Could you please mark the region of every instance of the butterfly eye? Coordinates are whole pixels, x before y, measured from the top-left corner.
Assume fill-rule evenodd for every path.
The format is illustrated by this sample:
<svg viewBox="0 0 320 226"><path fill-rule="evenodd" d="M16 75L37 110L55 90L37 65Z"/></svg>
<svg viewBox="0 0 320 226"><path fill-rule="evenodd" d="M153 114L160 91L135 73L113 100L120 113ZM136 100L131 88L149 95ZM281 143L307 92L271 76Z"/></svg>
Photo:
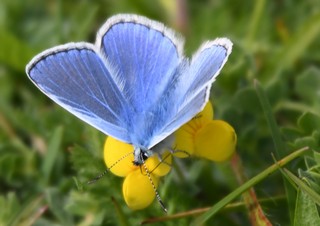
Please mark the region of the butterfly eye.
<svg viewBox="0 0 320 226"><path fill-rule="evenodd" d="M142 158L145 162L149 157L149 155L148 157L147 152L143 152L142 150L141 155Z"/></svg>
<svg viewBox="0 0 320 226"><path fill-rule="evenodd" d="M149 157L147 150L140 149L139 152L141 152L137 155L139 156L138 160L133 161L133 164L136 166L141 166Z"/></svg>

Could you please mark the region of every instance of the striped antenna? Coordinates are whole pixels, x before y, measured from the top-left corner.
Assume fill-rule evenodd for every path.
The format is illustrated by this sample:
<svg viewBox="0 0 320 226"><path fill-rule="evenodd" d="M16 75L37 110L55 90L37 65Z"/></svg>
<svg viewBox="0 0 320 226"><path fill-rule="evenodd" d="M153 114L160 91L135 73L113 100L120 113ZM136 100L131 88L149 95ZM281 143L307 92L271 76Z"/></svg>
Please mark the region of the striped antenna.
<svg viewBox="0 0 320 226"><path fill-rule="evenodd" d="M161 207L164 211L166 214L167 212L167 210L158 192L152 179L149 171L146 166L145 162L142 157L143 166L149 179L155 193L158 201Z"/></svg>
<svg viewBox="0 0 320 226"><path fill-rule="evenodd" d="M130 152L123 156L115 162L108 168L103 172L102 173L86 183L88 184L92 184L99 180L100 179L105 175L106 175L109 170L110 172L110 168L111 169L121 161L125 158L129 156L131 154L133 154L133 152Z"/></svg>

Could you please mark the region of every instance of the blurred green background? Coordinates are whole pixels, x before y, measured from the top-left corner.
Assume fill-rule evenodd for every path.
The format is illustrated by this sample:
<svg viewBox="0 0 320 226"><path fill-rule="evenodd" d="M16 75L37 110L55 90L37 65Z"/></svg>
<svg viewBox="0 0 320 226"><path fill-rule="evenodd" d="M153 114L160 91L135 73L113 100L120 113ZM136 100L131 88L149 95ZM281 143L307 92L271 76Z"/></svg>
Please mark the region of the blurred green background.
<svg viewBox="0 0 320 226"><path fill-rule="evenodd" d="M121 187L122 179L109 174L93 185L81 185L105 170L102 155L105 136L68 113L44 96L28 79L25 73L25 66L34 55L47 48L68 42L81 41L94 42L97 30L107 18L118 13L135 13L160 21L180 32L186 37L185 53L190 56L203 41L221 37L228 37L234 42L234 49L221 74L213 86L211 99L215 108L215 118L227 121L235 128L238 136L237 152L242 159L246 175L251 178L275 162L270 154L275 152L274 139L254 87L254 79L260 82L269 101L280 132L276 138L284 144L278 157L283 157L306 144L316 151L320 149L320 2L316 0L297 1L291 0L268 1L264 0L248 1L224 0L131 0L80 1L72 0L30 0L26 1L12 0L1 0L0 5L0 225L136 225L144 219L164 215L157 202L143 211L130 211L123 202ZM203 207L211 206L239 186L228 163L216 164L205 160L191 159L176 160L175 168L160 184L159 191L171 214ZM270 221L279 225L297 225L297 213L295 209L296 195L295 190L286 193L281 174L278 172L264 180L255 187L258 197L265 200L260 203ZM319 194L319 177L320 159L316 152L310 152L308 156L292 162L288 167L292 173L306 178L307 184ZM227 208L205 223L208 225L250 225L244 205L234 208ZM192 216L154 225L187 225L193 220Z"/></svg>

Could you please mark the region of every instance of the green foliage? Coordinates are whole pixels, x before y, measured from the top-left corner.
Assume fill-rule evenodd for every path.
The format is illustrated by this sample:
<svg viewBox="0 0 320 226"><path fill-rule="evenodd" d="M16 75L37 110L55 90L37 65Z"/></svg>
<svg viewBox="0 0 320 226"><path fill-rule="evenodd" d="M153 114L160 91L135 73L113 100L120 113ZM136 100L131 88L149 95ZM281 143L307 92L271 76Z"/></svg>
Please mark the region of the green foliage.
<svg viewBox="0 0 320 226"><path fill-rule="evenodd" d="M76 41L94 42L97 29L110 16L119 13L136 13L161 21L183 33L186 39L185 49L186 55L191 55L203 41L224 36L229 37L234 43L234 48L229 60L213 87L211 96L215 109L215 118L225 120L235 128L238 136L238 153L242 159L248 178L258 175L259 183L254 183L258 198L267 198L262 206L271 222L283 225L319 225L320 165L320 25L320 4L318 0L298 1L289 0L283 1L238 1L188 0L185 12L182 7L174 8L174 1L164 0L75 1L3 0L0 4L0 225L136 225L148 218L164 215L156 200L151 207L141 211L130 211L125 204L121 192L122 179L108 174L92 185L86 183L106 170L103 160L103 147L105 136L54 104L33 86L24 73L26 63L40 51L59 44ZM215 212L207 212L206 225L250 225L244 206L234 208L225 206L233 201L241 201L239 196L243 188L254 184L237 185L228 163L217 164L199 159L178 159L174 164L172 172L161 181L159 192L171 214L212 205ZM271 178L264 174L265 170L275 163L271 153L277 153L277 161L306 146L312 150L287 164L280 174L275 172ZM186 216L170 221L166 221L164 225L186 225L194 222L195 217ZM183 21L178 20L177 14L186 16Z"/></svg>
<svg viewBox="0 0 320 226"><path fill-rule="evenodd" d="M314 202L307 194L300 190L298 192L295 217L294 225L297 226L304 226L315 225L319 224L320 220L320 219L316 204Z"/></svg>

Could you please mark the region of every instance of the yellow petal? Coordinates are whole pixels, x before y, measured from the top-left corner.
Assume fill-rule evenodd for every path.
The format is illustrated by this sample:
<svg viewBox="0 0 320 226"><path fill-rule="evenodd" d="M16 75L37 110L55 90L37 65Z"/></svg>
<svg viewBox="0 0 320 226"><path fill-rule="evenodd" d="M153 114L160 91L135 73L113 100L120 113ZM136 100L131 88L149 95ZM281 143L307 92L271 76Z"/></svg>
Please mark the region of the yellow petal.
<svg viewBox="0 0 320 226"><path fill-rule="evenodd" d="M125 176L129 173L134 170L139 169L139 167L135 166L133 163L134 158L132 145L127 144L123 142L117 140L109 136L106 140L104 147L104 160L108 168L110 168L110 171L116 175L121 177ZM132 153L133 154L129 154L129 156L128 153ZM123 157L127 155L128 155L127 157Z"/></svg>
<svg viewBox="0 0 320 226"><path fill-rule="evenodd" d="M206 158L213 161L218 161L218 162L227 160L234 153L237 140L236 134L233 128L227 123L221 120L213 120L206 124L202 129L198 131L195 141L195 148L194 155L201 157Z"/></svg>
<svg viewBox="0 0 320 226"><path fill-rule="evenodd" d="M153 174L160 177L165 175L168 174L171 168L172 162L172 154L168 151L163 154L162 153L161 162L157 155L155 155L147 159L146 162L147 169ZM143 166L142 167L143 169Z"/></svg>
<svg viewBox="0 0 320 226"><path fill-rule="evenodd" d="M203 110L197 114L194 118L194 119L190 120L193 121L195 119L201 120L203 122L202 124L208 121L208 120L212 120L214 116L214 113L212 103L209 101L208 101Z"/></svg>
<svg viewBox="0 0 320 226"><path fill-rule="evenodd" d="M132 210L137 210L145 208L151 204L155 197L155 192L151 183L147 175L143 174L142 174L140 170L136 170L128 174L124 181L122 191L123 189L123 194L125 201L129 208L134 209ZM155 187L157 187L158 186L159 178L151 174L152 181Z"/></svg>
<svg viewBox="0 0 320 226"><path fill-rule="evenodd" d="M175 143L174 148L176 151L173 155L180 158L184 158L188 157L193 154L194 150L194 138L196 131L187 123L178 129L175 133ZM188 154L184 153L185 152L189 153L189 155Z"/></svg>
<svg viewBox="0 0 320 226"><path fill-rule="evenodd" d="M188 155L192 155L194 151L194 147L195 137L198 131L208 122L212 120L213 116L213 110L211 102L209 101L201 112L199 113L191 120L178 129L175 133L176 142L175 145L175 150L177 150L177 152L173 155L180 158L190 157ZM187 152L189 154L187 154L183 152Z"/></svg>

